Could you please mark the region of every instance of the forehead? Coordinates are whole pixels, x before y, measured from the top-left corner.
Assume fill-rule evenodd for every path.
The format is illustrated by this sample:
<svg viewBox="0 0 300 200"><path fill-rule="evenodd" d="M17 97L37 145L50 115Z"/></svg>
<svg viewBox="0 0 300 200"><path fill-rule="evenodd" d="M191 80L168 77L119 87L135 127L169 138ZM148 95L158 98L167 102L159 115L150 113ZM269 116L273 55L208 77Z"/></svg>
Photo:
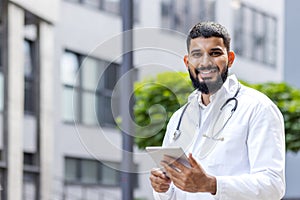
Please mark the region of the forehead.
<svg viewBox="0 0 300 200"><path fill-rule="evenodd" d="M227 49L226 48L223 41L223 38L217 37L212 37L206 38L202 37L198 37L198 38L191 39L190 44L190 49L189 47L190 53L193 50L197 49L202 50L209 50L215 48L219 48L223 50Z"/></svg>

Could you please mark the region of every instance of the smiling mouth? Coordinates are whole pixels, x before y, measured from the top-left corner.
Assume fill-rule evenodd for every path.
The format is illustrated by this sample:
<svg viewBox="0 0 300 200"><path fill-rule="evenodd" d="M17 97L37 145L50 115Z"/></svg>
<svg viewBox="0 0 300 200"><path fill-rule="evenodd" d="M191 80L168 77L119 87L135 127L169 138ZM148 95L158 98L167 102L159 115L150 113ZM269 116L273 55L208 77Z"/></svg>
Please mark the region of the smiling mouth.
<svg viewBox="0 0 300 200"><path fill-rule="evenodd" d="M213 69L209 70L200 70L199 73L204 75L212 73L216 73L217 71L217 69Z"/></svg>
<svg viewBox="0 0 300 200"><path fill-rule="evenodd" d="M218 69L217 67L208 67L204 68L197 68L196 71L197 74L206 75L213 73L215 73L219 70Z"/></svg>

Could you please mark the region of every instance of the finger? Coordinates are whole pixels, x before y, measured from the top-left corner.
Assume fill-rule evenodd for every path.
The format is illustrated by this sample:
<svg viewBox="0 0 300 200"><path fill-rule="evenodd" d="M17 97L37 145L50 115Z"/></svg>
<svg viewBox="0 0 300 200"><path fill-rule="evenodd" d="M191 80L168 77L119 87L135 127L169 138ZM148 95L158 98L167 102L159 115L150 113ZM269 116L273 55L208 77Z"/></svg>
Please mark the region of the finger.
<svg viewBox="0 0 300 200"><path fill-rule="evenodd" d="M151 170L151 174L155 176L159 177L163 179L167 179L168 178L165 173L166 172L164 172L159 168L155 168Z"/></svg>
<svg viewBox="0 0 300 200"><path fill-rule="evenodd" d="M168 176L173 183L179 188L181 188L182 182L182 177L180 177L184 174L176 170L172 167L165 163L161 164L164 165L166 171L168 175Z"/></svg>
<svg viewBox="0 0 300 200"><path fill-rule="evenodd" d="M177 171L181 172L187 169L187 167L181 163L181 162L176 159L172 157L166 156L164 156L165 161L164 159L164 161L168 163L166 164L168 164L174 168L178 170Z"/></svg>
<svg viewBox="0 0 300 200"><path fill-rule="evenodd" d="M197 162L192 155L192 153L189 153L188 159L190 164L192 168L194 168L203 169L201 167Z"/></svg>
<svg viewBox="0 0 300 200"><path fill-rule="evenodd" d="M161 186L157 184L151 184L152 188L157 192L163 192L167 190L168 186Z"/></svg>
<svg viewBox="0 0 300 200"><path fill-rule="evenodd" d="M180 171L175 169L175 168L171 163L171 165L164 162L161 163L161 164L164 168L170 180L174 181L175 177L177 179L181 175Z"/></svg>
<svg viewBox="0 0 300 200"><path fill-rule="evenodd" d="M168 181L165 180L160 178L160 177L155 176L151 175L150 178L152 188L157 192L163 192L167 191L170 186L171 181L170 180Z"/></svg>
<svg viewBox="0 0 300 200"><path fill-rule="evenodd" d="M155 185L157 186L152 186L155 191L161 193L161 192L165 192L169 189L170 185Z"/></svg>
<svg viewBox="0 0 300 200"><path fill-rule="evenodd" d="M149 177L151 182L154 183L159 184L166 183L170 183L171 181L165 174L165 172L158 171L154 170L153 172L152 170L150 177Z"/></svg>
<svg viewBox="0 0 300 200"><path fill-rule="evenodd" d="M168 178L164 178L167 176L164 177L156 176L152 174L151 174L149 178L151 182L151 183L156 184L160 184L158 185L163 184L168 184L172 181Z"/></svg>

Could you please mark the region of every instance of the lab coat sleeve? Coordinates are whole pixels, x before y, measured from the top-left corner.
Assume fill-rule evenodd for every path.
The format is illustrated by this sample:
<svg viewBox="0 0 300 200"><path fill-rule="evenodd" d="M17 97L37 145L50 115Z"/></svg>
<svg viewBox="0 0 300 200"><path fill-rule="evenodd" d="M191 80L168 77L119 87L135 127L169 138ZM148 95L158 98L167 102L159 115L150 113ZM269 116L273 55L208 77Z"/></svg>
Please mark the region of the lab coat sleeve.
<svg viewBox="0 0 300 200"><path fill-rule="evenodd" d="M169 189L168 191L164 193L160 193L156 192L153 190L153 195L155 200L171 200L176 199L175 195L174 188L173 184L171 184Z"/></svg>
<svg viewBox="0 0 300 200"><path fill-rule="evenodd" d="M251 200L255 199L260 200L278 200L282 198L285 192L285 179L284 175L285 171L285 148L284 127L283 118L277 107L272 104L255 110L250 118L247 143L250 168L250 173L238 176L217 176L217 193L213 198L220 200L234 199L245 200Z"/></svg>

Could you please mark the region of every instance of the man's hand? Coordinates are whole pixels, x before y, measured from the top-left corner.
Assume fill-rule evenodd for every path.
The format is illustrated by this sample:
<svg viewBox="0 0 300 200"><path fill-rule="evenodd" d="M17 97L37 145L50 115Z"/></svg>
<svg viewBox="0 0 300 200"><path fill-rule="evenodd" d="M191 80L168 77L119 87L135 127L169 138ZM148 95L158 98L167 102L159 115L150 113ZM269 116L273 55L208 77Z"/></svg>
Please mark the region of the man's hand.
<svg viewBox="0 0 300 200"><path fill-rule="evenodd" d="M152 169L151 172L150 178L151 184L153 188L155 191L160 193L168 191L168 190L170 186L171 180L166 176L164 172L163 172L159 169Z"/></svg>
<svg viewBox="0 0 300 200"><path fill-rule="evenodd" d="M175 159L167 156L165 156L163 162L162 160L161 165L165 167L166 172L171 180L175 186L184 191L191 192L209 192L213 194L216 194L216 178L207 174L206 173L202 167L196 161L193 157L190 153L188 159L191 166L191 168L188 168L183 165Z"/></svg>

